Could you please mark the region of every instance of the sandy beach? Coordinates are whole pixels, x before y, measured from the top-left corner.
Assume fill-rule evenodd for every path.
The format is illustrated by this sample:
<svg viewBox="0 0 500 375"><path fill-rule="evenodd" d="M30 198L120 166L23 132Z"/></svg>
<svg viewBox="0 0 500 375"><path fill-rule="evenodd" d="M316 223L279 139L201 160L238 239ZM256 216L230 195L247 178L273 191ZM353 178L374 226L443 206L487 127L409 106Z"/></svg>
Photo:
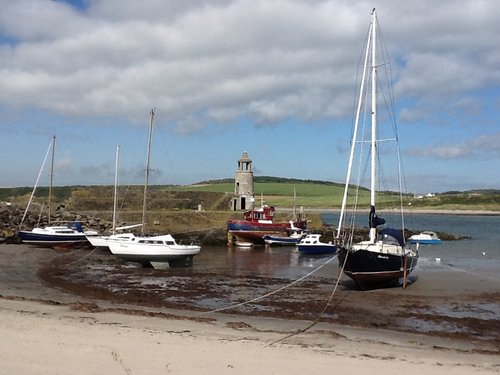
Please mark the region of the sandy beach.
<svg viewBox="0 0 500 375"><path fill-rule="evenodd" d="M118 293L115 286L91 285L85 277L91 264L116 262L103 252L87 253L83 250L72 254L20 245L1 244L0 249L0 327L3 337L0 352L0 373L5 374L156 374L160 373L221 374L291 374L340 372L346 374L357 374L367 371L376 374L422 374L475 374L500 373L500 326L497 315L490 313L497 311L500 304L500 287L496 281L457 272L448 272L445 277L431 269L417 275L419 280L406 289L396 288L366 292L350 290L348 281L341 283L324 315L318 315L332 291L319 282L303 285L270 302L263 300L251 305L216 313L201 309L193 301L197 297L188 295L172 299L155 300L156 288L135 293L131 284L121 284L120 289L129 293ZM199 294L203 287L213 288L215 278L220 285L243 288L250 280L224 279L224 275L191 274L192 286ZM300 299L300 294L311 297L311 289L317 296L317 300ZM180 274L173 278L172 283L186 283ZM172 294L176 285L171 284L167 292ZM133 269L146 275L151 270ZM432 324L440 327L445 329L432 329ZM127 280L120 272L119 279ZM393 326L392 319L400 322Z"/></svg>

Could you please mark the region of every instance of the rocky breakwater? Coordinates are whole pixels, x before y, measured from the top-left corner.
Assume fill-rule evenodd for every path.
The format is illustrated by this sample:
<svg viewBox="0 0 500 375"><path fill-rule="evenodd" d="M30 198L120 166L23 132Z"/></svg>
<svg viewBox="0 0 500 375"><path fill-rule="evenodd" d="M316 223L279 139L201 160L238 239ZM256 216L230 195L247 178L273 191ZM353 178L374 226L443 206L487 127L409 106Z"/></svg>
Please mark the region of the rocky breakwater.
<svg viewBox="0 0 500 375"><path fill-rule="evenodd" d="M327 242L335 242L336 227L324 225L324 227L320 229L316 230L312 230L312 232L322 234L322 241ZM369 228L356 226L353 230L353 235L352 242L355 243L359 242L364 241L369 237ZM472 238L469 236L463 235L436 231L436 233L441 240L446 241L454 241ZM404 233L404 237L408 239L413 235L420 233L420 231L412 229L405 229ZM350 234L350 230L348 227L345 231L346 233Z"/></svg>
<svg viewBox="0 0 500 375"><path fill-rule="evenodd" d="M21 225L21 222L26 208L17 205L3 202L0 205L0 240L3 242L16 243L20 242L17 235L19 230L30 230L35 227L44 227L48 225L48 218L47 213L40 214L39 210L29 210ZM82 223L83 227L92 229L100 232L104 232L110 229L112 225L109 221L103 220L99 218L68 212L62 204L52 213L51 224L54 225L75 221Z"/></svg>
<svg viewBox="0 0 500 375"><path fill-rule="evenodd" d="M167 232L173 234L177 240L181 240L188 242L194 239L198 240L202 245L225 245L227 241L225 222L225 218L220 222L212 224L210 228L205 228L200 222L205 223L212 218L205 218L206 213L199 218L200 214L195 212L183 213L175 211L163 219L166 228L160 228L153 226L152 229L162 233ZM48 225L48 217L46 212L41 214L38 209L29 210L22 224L21 223L24 213L25 207L19 205L2 202L0 205L0 242L13 243L21 243L17 235L19 230L30 230L36 227L44 227ZM101 233L110 233L112 226L112 222L91 214L74 213L66 209L64 205L59 205L51 215L51 225L59 225L70 222L80 222L85 229L91 229ZM128 225L124 222L116 224L118 226Z"/></svg>
<svg viewBox="0 0 500 375"><path fill-rule="evenodd" d="M167 211L152 222L157 220L163 224L159 226L152 225L151 229L159 233L171 233L176 239L188 242L194 239L198 240L202 245L210 245L215 246L226 245L227 241L226 223L228 219L234 218L234 213L228 212L200 212L192 211ZM20 243L17 234L19 230L30 230L36 227L43 227L48 225L48 219L47 212L41 214L38 208L29 210L21 226L21 222L26 208L17 204L0 202L0 242ZM85 213L76 213L66 209L65 205L59 205L52 213L51 224L55 225L76 221L81 222L84 228L95 230L101 233L111 232L112 222L99 217L89 211ZM322 240L335 242L334 233L336 228L321 223L314 228L310 228L311 232L323 234ZM368 228L355 228L355 242L359 242L368 236ZM459 240L467 237L463 236L438 232L439 237L443 240ZM405 234L406 238L417 232L406 229ZM116 224L118 226L128 225L124 222ZM137 222L136 218L128 222Z"/></svg>

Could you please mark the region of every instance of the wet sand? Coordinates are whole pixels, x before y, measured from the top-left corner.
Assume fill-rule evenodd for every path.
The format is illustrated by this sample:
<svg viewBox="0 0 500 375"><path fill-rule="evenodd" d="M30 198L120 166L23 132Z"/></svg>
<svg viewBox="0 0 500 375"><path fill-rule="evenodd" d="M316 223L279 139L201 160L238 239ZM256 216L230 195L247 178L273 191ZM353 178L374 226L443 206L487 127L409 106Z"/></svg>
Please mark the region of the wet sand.
<svg viewBox="0 0 500 375"><path fill-rule="evenodd" d="M222 268L157 270L140 268L119 261L104 250L57 251L3 243L0 247L0 327L3 337L0 358L3 373L141 373L265 373L342 372L348 374L364 372L389 374L404 371L409 374L434 373L472 374L500 372L500 286L497 280L454 271L444 272L430 264L415 271L412 284L407 289L395 288L363 292L355 290L348 279L341 279L335 293L336 275L309 278L290 286L286 278L257 276L243 271L230 272ZM218 312L211 311L250 300L268 294L266 298Z"/></svg>

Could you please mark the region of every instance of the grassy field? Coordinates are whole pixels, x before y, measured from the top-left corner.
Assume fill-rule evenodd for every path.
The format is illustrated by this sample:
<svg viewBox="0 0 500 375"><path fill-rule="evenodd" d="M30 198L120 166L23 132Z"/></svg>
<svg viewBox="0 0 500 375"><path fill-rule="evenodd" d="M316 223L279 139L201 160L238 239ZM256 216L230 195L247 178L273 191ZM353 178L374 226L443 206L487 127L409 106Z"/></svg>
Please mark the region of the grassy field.
<svg viewBox="0 0 500 375"><path fill-rule="evenodd" d="M344 189L342 185L330 182L283 179L268 177L256 177L254 186L256 205L260 205L261 198L267 204L282 208L301 207L315 209L340 209ZM234 180L229 179L219 182L210 182L187 186L176 186L158 185L150 187L148 201L151 210L187 210L196 209L200 203L205 210L219 211L228 209L234 190ZM500 211L500 190L478 190L462 192L448 192L429 197L417 197L412 194L404 195L403 200L404 205L424 210L441 210ZM54 201L58 204L64 204L68 209L81 210L108 210L112 205L112 186L66 186L53 188ZM126 210L137 210L141 208L143 187L138 186L120 187L119 205ZM32 189L25 187L17 188L0 188L0 200L22 204L26 204ZM380 194L377 201L380 208L393 206L399 203L399 196L392 193ZM369 191L361 187L358 204L363 207L369 206ZM35 201L46 202L48 189L41 186L37 191ZM349 190L349 196L355 196L355 186Z"/></svg>
<svg viewBox="0 0 500 375"><path fill-rule="evenodd" d="M320 181L285 179L270 177L255 177L254 189L256 201L259 201L261 197L266 204L281 207L301 206L305 208L319 208L336 209L340 208L344 189L342 184ZM487 211L500 212L500 190L491 190L452 191L439 194L429 197L424 197L413 194L406 194L402 197L404 206L411 206L416 209L423 210L449 210L472 211ZM173 188L193 192L200 191L233 194L234 188L234 180L215 183L209 183ZM400 198L397 194L389 192L382 192L377 195L377 203L380 208L389 207L399 204ZM367 207L370 200L369 191L365 188L360 188L358 206ZM355 196L355 186L349 189L349 197Z"/></svg>
<svg viewBox="0 0 500 375"><path fill-rule="evenodd" d="M340 206L344 189L340 186L331 184L301 183L279 182L272 182L258 183L254 183L255 198L257 202L263 200L265 204L281 207L293 207L294 205L314 208L323 207L335 208ZM234 183L224 183L220 184L212 184L196 185L181 187L180 189L184 191L198 192L202 191L209 192L233 193L234 189ZM368 192L363 190L361 199L368 202Z"/></svg>
<svg viewBox="0 0 500 375"><path fill-rule="evenodd" d="M265 204L288 208L295 206L309 208L320 208L339 209L341 205L342 199L344 192L344 187L337 184L327 183L305 182L258 182L254 184L255 197L256 201L259 206L261 198ZM214 191L232 193L234 187L234 183L224 183L222 184L210 184L186 186L181 188L184 191L202 191L207 192ZM399 196L391 193L383 193L377 198L381 206L389 205L393 202L399 202ZM359 192L359 199L358 203L362 206L369 206L370 194L367 189L361 188ZM354 196L356 187L349 188L349 196ZM405 199L409 201L410 197Z"/></svg>

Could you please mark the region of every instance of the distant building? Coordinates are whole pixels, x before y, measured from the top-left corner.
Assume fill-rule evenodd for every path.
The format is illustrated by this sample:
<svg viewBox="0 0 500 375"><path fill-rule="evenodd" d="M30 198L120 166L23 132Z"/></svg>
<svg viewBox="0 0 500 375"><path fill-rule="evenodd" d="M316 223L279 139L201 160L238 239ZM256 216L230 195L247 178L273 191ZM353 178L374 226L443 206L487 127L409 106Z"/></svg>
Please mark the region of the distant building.
<svg viewBox="0 0 500 375"><path fill-rule="evenodd" d="M246 150L238 161L235 179L235 188L234 192L235 196L231 202L231 210L250 210L254 208L254 186L252 164L252 160L248 156Z"/></svg>
<svg viewBox="0 0 500 375"><path fill-rule="evenodd" d="M417 199L432 198L436 196L436 194L432 193L428 193L425 195L420 195L414 197Z"/></svg>

